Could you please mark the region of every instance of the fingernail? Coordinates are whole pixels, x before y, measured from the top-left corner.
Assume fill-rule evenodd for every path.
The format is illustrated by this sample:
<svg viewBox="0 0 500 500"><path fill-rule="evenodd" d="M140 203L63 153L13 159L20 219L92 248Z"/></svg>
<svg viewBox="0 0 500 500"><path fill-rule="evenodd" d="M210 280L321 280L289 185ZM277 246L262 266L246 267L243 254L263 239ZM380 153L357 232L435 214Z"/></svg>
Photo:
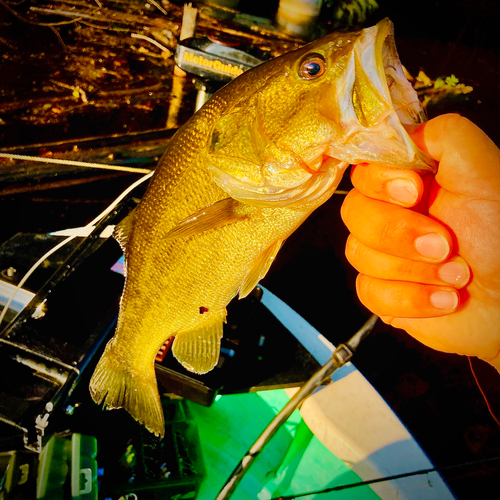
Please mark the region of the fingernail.
<svg viewBox="0 0 500 500"><path fill-rule="evenodd" d="M440 234L432 233L420 237L415 240L415 248L422 256L437 260L441 260L446 258L451 250L445 237Z"/></svg>
<svg viewBox="0 0 500 500"><path fill-rule="evenodd" d="M436 292L430 296L430 300L433 306L438 309L447 310L454 310L458 305L458 295L454 292L442 291L438 291L440 292Z"/></svg>
<svg viewBox="0 0 500 500"><path fill-rule="evenodd" d="M389 193L392 198L396 201L407 204L412 204L416 202L418 198L418 191L414 183L408 180L402 179L395 179L390 182L388 186Z"/></svg>
<svg viewBox="0 0 500 500"><path fill-rule="evenodd" d="M469 270L467 266L461 263L451 261L453 262L448 262L441 266L438 271L438 274L442 281L454 285L459 285L467 282L469 278Z"/></svg>

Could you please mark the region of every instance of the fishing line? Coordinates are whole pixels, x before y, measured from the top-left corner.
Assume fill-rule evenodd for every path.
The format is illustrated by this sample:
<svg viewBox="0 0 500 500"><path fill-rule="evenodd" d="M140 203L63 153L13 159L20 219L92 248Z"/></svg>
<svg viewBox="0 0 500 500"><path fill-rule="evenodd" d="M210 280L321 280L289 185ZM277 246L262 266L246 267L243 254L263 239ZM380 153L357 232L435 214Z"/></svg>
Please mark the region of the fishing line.
<svg viewBox="0 0 500 500"><path fill-rule="evenodd" d="M477 386L486 404L488 410L490 414L496 423L500 426L500 422L499 420L494 413L491 407L487 397L480 384L472 364L472 361L470 356L468 356L469 366Z"/></svg>
<svg viewBox="0 0 500 500"><path fill-rule="evenodd" d="M400 474L347 484L337 486L309 492L290 495L282 495L278 497L273 497L269 500L292 500L306 496L315 495L359 487L382 482L420 475L425 475L434 472L438 472L456 469L457 468L469 467L475 465L480 465L493 462L500 461L500 456L491 458L475 461L445 466L419 470Z"/></svg>
<svg viewBox="0 0 500 500"><path fill-rule="evenodd" d="M364 486L381 482L400 479L402 478L428 474L434 472L439 472L459 468L483 464L491 462L500 461L500 457L494 457L488 459L445 466L425 469L389 476L353 483L338 486L310 492L277 497L273 497L269 500L292 500L306 496L314 495ZM468 358L469 363L472 374L480 392L483 397L489 412L496 423L500 426L500 421L495 415L487 398L481 386L474 370L471 358Z"/></svg>
<svg viewBox="0 0 500 500"><path fill-rule="evenodd" d="M123 172L140 173L147 174L152 172L151 169L132 167L117 165L112 165L89 162L85 162L53 158L46 158L33 156L4 153L0 153L0 158L14 159L21 160L26 160L35 162L59 164L92 168L108 170L123 171Z"/></svg>
<svg viewBox="0 0 500 500"><path fill-rule="evenodd" d="M26 281L39 266L49 257L69 242L83 234L90 228L94 226L110 213L126 196L138 186L150 178L151 178L154 172L151 171L139 179L127 188L102 212L84 227L80 228L73 234L69 236L43 255L27 272L20 281L7 303L4 307L0 316L0 325L2 323L6 313L15 297Z"/></svg>

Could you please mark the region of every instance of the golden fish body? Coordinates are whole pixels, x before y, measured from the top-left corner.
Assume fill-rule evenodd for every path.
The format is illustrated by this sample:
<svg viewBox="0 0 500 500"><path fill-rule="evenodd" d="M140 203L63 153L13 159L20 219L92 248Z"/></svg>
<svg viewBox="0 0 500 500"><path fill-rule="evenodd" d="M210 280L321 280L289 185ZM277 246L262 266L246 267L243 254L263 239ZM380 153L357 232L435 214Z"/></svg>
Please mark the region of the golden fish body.
<svg viewBox="0 0 500 500"><path fill-rule="evenodd" d="M402 168L433 169L432 161L414 146L402 124L409 125L423 121L423 113L413 90L404 77L392 39L392 24L386 19L376 26L357 33L333 34L245 73L215 94L209 102L178 131L161 161L140 206L116 228L116 236L125 250L126 282L115 336L108 344L91 380L90 391L95 401L109 408L123 407L155 434L163 435L164 424L154 370L154 356L167 339L175 335L173 354L186 368L196 373L206 373L217 363L227 305L233 296L246 296L266 273L283 242L314 210L331 196L348 164L366 161L379 162Z"/></svg>

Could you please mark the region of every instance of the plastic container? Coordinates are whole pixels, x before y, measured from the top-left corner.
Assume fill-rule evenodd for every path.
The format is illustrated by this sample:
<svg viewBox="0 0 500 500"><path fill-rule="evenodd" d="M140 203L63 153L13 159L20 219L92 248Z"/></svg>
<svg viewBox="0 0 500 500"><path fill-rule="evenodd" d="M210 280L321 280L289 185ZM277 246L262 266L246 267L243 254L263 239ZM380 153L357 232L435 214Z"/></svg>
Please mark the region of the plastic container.
<svg viewBox="0 0 500 500"><path fill-rule="evenodd" d="M36 471L38 459L38 455L34 453L25 451L9 451L0 453L0 499L5 500L31 500L35 498L36 482Z"/></svg>
<svg viewBox="0 0 500 500"><path fill-rule="evenodd" d="M196 498L200 485L204 478L205 472L197 426L192 418L185 400L177 400L164 402L165 428L165 436L162 440L142 428L127 447L119 461L120 470L104 469L103 484L103 494L108 498L117 499L134 494L142 500L162 500L173 498L180 500ZM121 477L121 482L116 484L117 477Z"/></svg>
<svg viewBox="0 0 500 500"><path fill-rule="evenodd" d="M97 485L97 442L95 438L75 433L66 437L52 436L44 447L40 456L36 494L36 500L65 500L69 498L73 500L97 500L98 496Z"/></svg>

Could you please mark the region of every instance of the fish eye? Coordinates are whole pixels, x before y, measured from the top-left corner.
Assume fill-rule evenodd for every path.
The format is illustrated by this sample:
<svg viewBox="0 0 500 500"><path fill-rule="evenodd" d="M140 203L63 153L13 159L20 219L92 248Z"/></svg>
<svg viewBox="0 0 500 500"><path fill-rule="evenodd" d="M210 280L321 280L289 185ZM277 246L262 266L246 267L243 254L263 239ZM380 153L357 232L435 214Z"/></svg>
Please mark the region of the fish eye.
<svg viewBox="0 0 500 500"><path fill-rule="evenodd" d="M323 75L326 69L326 65L324 57L322 55L313 53L314 54L308 54L303 60L300 65L299 72L299 76L304 79L309 80L315 79Z"/></svg>

